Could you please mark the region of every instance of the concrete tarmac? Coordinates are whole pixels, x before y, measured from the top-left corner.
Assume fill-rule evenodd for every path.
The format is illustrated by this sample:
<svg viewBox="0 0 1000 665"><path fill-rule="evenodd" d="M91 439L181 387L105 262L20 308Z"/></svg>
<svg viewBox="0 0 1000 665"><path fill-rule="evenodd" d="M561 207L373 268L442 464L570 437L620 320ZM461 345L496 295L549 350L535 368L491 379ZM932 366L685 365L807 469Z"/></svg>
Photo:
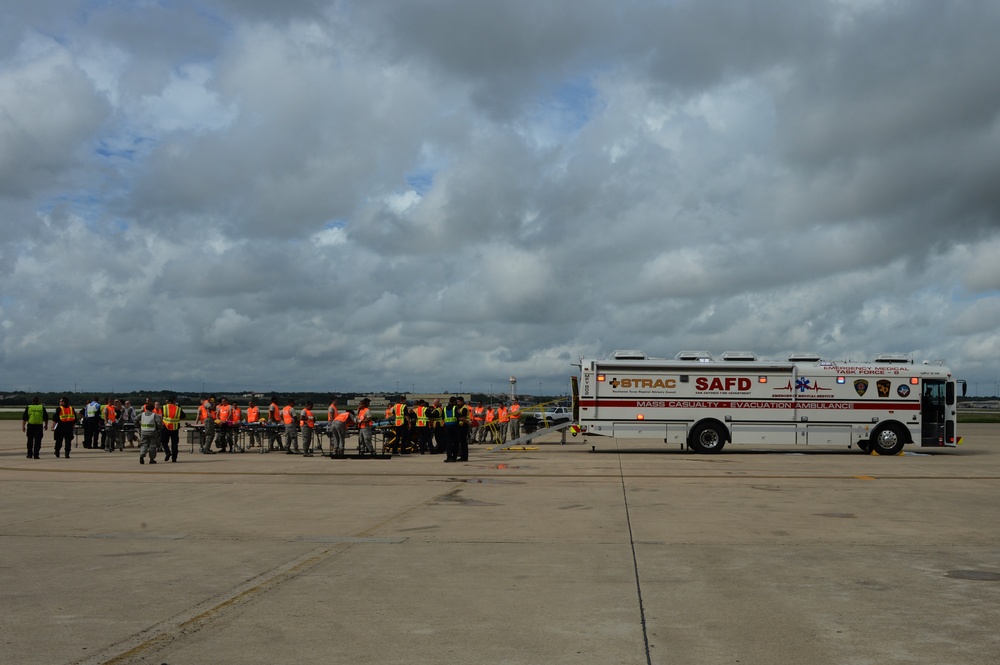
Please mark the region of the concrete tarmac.
<svg viewBox="0 0 1000 665"><path fill-rule="evenodd" d="M0 663L35 664L475 663L850 664L915 663L994 664L1000 647L1000 425L965 425L963 447L887 458L850 451L731 447L719 455L692 455L652 442L579 437L559 446L557 433L531 450L503 452L474 444L468 463L442 464L442 456L411 456L386 460L335 460L279 454L189 454L183 443L179 462L139 465L136 449L112 453L75 447L71 459L55 458L49 431L39 460L27 459L19 422L0 422L0 565L2 569Z"/></svg>

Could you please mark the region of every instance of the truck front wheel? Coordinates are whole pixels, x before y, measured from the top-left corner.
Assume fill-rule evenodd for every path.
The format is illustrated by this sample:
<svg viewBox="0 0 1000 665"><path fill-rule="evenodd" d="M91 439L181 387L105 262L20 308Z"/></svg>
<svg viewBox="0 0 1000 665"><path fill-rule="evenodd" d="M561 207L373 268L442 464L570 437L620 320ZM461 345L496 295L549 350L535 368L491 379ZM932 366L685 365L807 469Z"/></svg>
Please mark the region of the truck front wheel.
<svg viewBox="0 0 1000 665"><path fill-rule="evenodd" d="M692 430L689 440L689 447L697 453L717 453L722 450L726 442L726 431L718 424L709 422L700 424Z"/></svg>

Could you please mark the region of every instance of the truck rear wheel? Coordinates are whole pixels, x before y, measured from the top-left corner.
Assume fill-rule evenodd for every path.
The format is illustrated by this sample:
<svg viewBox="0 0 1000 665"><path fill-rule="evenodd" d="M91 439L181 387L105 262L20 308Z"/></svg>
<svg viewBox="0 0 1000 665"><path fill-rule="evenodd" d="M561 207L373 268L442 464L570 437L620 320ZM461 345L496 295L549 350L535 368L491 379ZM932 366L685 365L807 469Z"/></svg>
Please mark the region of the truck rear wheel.
<svg viewBox="0 0 1000 665"><path fill-rule="evenodd" d="M870 444L873 450L880 455L897 455L902 451L905 441L905 434L899 426L894 424L888 424L877 429L870 440Z"/></svg>
<svg viewBox="0 0 1000 665"><path fill-rule="evenodd" d="M700 424L692 431L689 440L689 447L697 453L717 453L722 450L726 442L726 431L718 424L709 422Z"/></svg>

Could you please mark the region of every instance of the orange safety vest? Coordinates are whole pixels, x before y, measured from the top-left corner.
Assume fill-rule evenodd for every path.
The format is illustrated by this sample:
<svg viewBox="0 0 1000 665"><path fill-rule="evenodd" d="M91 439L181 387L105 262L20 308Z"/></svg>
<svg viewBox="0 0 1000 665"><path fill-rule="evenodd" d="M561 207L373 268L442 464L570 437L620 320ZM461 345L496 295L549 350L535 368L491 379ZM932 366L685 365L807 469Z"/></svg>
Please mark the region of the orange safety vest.
<svg viewBox="0 0 1000 665"><path fill-rule="evenodd" d="M105 418L107 422L112 423L112 424L116 422L116 413L115 409L113 405L107 405L106 410Z"/></svg>
<svg viewBox="0 0 1000 665"><path fill-rule="evenodd" d="M473 411L472 415L473 421L478 423L483 421L485 416L485 407L476 407Z"/></svg>
<svg viewBox="0 0 1000 665"><path fill-rule="evenodd" d="M485 421L488 423L492 422L494 419L494 411L492 408L488 408L486 411Z"/></svg>
<svg viewBox="0 0 1000 665"><path fill-rule="evenodd" d="M268 416L269 414L269 419L276 422L280 422L280 409L276 403L272 402L269 407Z"/></svg>
<svg viewBox="0 0 1000 665"><path fill-rule="evenodd" d="M219 405L217 409L217 416L221 421L225 422L229 421L232 413L232 409L231 405L226 404L222 405Z"/></svg>
<svg viewBox="0 0 1000 665"><path fill-rule="evenodd" d="M313 413L309 408L304 408L301 415L300 424L307 427L311 429L315 427L315 418Z"/></svg>
<svg viewBox="0 0 1000 665"><path fill-rule="evenodd" d="M240 422L241 418L241 410L237 407L234 406L231 415L231 419L230 417L231 422L236 423Z"/></svg>
<svg viewBox="0 0 1000 665"><path fill-rule="evenodd" d="M406 407L405 404L396 404L391 407L387 413L387 417L390 413L395 415L395 426L402 426L405 422L405 411Z"/></svg>
<svg viewBox="0 0 1000 665"><path fill-rule="evenodd" d="M74 409L70 406L64 407L59 406L58 409L58 417L61 422L74 422L76 418Z"/></svg>
<svg viewBox="0 0 1000 665"><path fill-rule="evenodd" d="M498 421L501 423L505 423L509 422L509 416L507 408L502 405L498 410Z"/></svg>
<svg viewBox="0 0 1000 665"><path fill-rule="evenodd" d="M179 428L181 408L177 405L167 403L162 409L163 422L164 426L167 430L175 430Z"/></svg>
<svg viewBox="0 0 1000 665"><path fill-rule="evenodd" d="M520 404L512 404L509 409L509 417L515 420L520 419Z"/></svg>
<svg viewBox="0 0 1000 665"><path fill-rule="evenodd" d="M426 412L428 407L422 406L418 406L413 408L417 418L416 423L416 427L428 427L428 420Z"/></svg>
<svg viewBox="0 0 1000 665"><path fill-rule="evenodd" d="M333 402L332 402L328 409L328 422L331 422L337 419L338 414L338 410Z"/></svg>
<svg viewBox="0 0 1000 665"><path fill-rule="evenodd" d="M357 423L359 428L364 429L369 428L371 424L370 419L370 408L360 408L358 412Z"/></svg>
<svg viewBox="0 0 1000 665"><path fill-rule="evenodd" d="M253 423L259 421L259 407L254 406L247 409L247 423Z"/></svg>
<svg viewBox="0 0 1000 665"><path fill-rule="evenodd" d="M290 405L282 408L282 420L286 425L293 424L294 418L293 414L294 408Z"/></svg>
<svg viewBox="0 0 1000 665"><path fill-rule="evenodd" d="M333 419L336 421L341 422L346 424L350 417L350 413L346 412L340 413Z"/></svg>

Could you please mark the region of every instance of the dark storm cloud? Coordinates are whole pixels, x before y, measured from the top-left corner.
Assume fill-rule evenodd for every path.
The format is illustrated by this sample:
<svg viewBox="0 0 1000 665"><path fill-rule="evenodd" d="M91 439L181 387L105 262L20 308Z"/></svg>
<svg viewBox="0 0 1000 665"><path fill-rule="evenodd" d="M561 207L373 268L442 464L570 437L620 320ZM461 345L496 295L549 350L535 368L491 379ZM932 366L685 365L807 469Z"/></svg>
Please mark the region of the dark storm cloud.
<svg viewBox="0 0 1000 665"><path fill-rule="evenodd" d="M258 388L457 389L502 389L510 375L560 391L576 357L629 347L669 356L681 348L750 349L777 357L796 349L857 358L889 349L946 358L983 376L1000 369L998 231L1000 94L992 83L1000 18L995 3L855 0L816 2L457 2L404 1L275 3L220 1L195 3L41 2L19 7L0 29L0 262L0 349L10 387L61 381L123 386L114 359L153 346L173 361L150 359L127 381ZM31 371L64 347L63 374Z"/></svg>

